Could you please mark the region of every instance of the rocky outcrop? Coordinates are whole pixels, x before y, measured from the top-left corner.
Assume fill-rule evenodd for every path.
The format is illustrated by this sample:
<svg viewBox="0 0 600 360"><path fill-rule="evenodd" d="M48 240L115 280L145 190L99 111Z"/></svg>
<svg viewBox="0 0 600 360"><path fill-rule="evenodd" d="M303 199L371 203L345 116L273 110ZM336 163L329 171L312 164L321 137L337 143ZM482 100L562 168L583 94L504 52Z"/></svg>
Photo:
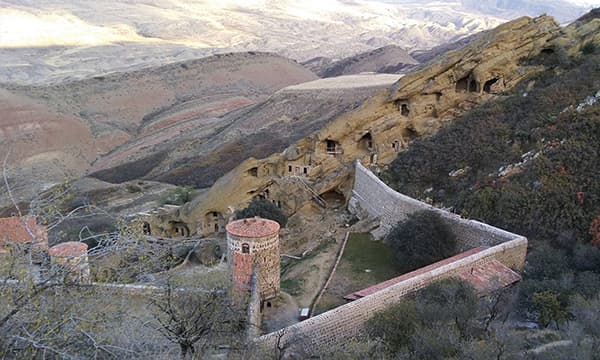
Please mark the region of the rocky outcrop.
<svg viewBox="0 0 600 360"><path fill-rule="evenodd" d="M326 206L328 198L347 195L351 185L352 164L356 159L375 168L388 163L415 138L433 133L445 122L470 109L477 104L491 99L513 86L526 77L539 71L539 67L523 65L522 59L540 54L560 32L560 28L551 17L543 16L534 19L520 18L481 35L464 47L446 54L427 67L403 77L390 88L381 92L364 102L361 106L334 119L317 131L293 144L282 152L261 160L249 159L221 178L204 194L169 216L188 224L191 229L203 235L212 232L214 219L226 220L238 208L256 197L267 198L291 214L307 201L314 200L319 204Z"/></svg>

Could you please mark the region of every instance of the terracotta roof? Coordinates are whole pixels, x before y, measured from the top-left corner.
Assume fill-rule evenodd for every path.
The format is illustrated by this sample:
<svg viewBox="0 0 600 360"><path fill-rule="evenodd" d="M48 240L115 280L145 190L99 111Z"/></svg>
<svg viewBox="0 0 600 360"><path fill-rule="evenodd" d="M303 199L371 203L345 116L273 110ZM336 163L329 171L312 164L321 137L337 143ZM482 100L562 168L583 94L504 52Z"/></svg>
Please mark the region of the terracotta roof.
<svg viewBox="0 0 600 360"><path fill-rule="evenodd" d="M470 269L463 272L458 275L461 278L471 283L475 288L478 294L483 295L500 288L505 287L521 280L521 276L503 264L496 260L491 261L480 265L475 266Z"/></svg>
<svg viewBox="0 0 600 360"><path fill-rule="evenodd" d="M275 221L256 217L253 218L237 220L229 223L226 227L227 232L235 236L250 238L260 238L275 234L279 231L280 225Z"/></svg>
<svg viewBox="0 0 600 360"><path fill-rule="evenodd" d="M352 301L364 297L391 286L440 267L485 250L488 247L477 247L456 255L423 267L416 270L383 282L344 296L344 299Z"/></svg>
<svg viewBox="0 0 600 360"><path fill-rule="evenodd" d="M86 253L88 248L87 244L80 242L65 242L59 244L52 247L48 250L49 255L53 257L70 257L79 256Z"/></svg>
<svg viewBox="0 0 600 360"><path fill-rule="evenodd" d="M17 243L24 244L33 242L32 235L28 232L28 228L33 233L36 243L42 243L47 242L47 232L45 226L37 224L35 217L16 217L0 218L0 246L1 246L7 243Z"/></svg>

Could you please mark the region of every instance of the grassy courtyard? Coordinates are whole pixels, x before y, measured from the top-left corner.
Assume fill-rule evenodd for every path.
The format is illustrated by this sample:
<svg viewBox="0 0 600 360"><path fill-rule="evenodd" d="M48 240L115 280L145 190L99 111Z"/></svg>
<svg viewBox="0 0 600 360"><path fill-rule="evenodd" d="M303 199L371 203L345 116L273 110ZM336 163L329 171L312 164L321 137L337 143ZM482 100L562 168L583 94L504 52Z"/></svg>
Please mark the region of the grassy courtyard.
<svg viewBox="0 0 600 360"><path fill-rule="evenodd" d="M346 303L343 296L394 277L400 275L399 268L396 262L391 248L387 245L380 241L374 241L369 233L351 233L341 261L328 288L317 306L316 312L322 312Z"/></svg>

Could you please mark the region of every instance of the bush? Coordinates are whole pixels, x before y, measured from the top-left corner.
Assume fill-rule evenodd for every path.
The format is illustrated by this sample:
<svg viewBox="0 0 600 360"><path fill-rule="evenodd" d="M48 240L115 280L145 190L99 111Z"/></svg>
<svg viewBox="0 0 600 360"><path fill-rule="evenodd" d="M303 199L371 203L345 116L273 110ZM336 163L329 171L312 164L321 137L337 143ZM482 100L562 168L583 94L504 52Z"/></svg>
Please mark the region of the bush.
<svg viewBox="0 0 600 360"><path fill-rule="evenodd" d="M544 291L533 294L533 302L538 314L538 323L543 327L547 327L554 321L558 330L559 325L567 320L568 313L566 309L559 300L557 294L550 291Z"/></svg>
<svg viewBox="0 0 600 360"><path fill-rule="evenodd" d="M193 193L194 189L189 186L178 186L167 194L166 196L161 199L161 204L181 205L185 204L193 199Z"/></svg>
<svg viewBox="0 0 600 360"><path fill-rule="evenodd" d="M267 219L273 220L279 223L281 227L285 227L287 223L287 216L276 206L267 200L261 199L255 199L244 209L236 211L235 216L236 220L237 219L251 218L256 216Z"/></svg>
<svg viewBox="0 0 600 360"><path fill-rule="evenodd" d="M564 252L547 245L542 245L537 249L530 253L527 259L527 263L525 269L525 273L528 278L533 279L541 280L545 278L558 279L561 274L568 272L569 268L568 263L568 259Z"/></svg>
<svg viewBox="0 0 600 360"><path fill-rule="evenodd" d="M584 55L587 55L594 54L596 50L596 45L591 41L590 41L583 45L583 46L581 50Z"/></svg>
<svg viewBox="0 0 600 360"><path fill-rule="evenodd" d="M378 313L367 322L366 330L368 335L373 338L378 338L383 340L388 350L394 353L399 352L404 348L410 345L411 338L417 329L419 321L419 314L417 313L416 306L414 301L403 301L386 310Z"/></svg>
<svg viewBox="0 0 600 360"><path fill-rule="evenodd" d="M411 353L415 359L460 358L462 343L471 339L477 314L478 299L472 286L467 281L456 279L446 279L432 284L418 292L415 299L404 300L388 309L374 315L366 324L366 332L369 337L381 340L390 354L397 354L403 352Z"/></svg>
<svg viewBox="0 0 600 360"><path fill-rule="evenodd" d="M407 219L393 227L386 239L393 249L399 264L404 272L410 271L446 258L455 254L457 250L457 243L456 238L439 214L431 211L421 211L409 215Z"/></svg>

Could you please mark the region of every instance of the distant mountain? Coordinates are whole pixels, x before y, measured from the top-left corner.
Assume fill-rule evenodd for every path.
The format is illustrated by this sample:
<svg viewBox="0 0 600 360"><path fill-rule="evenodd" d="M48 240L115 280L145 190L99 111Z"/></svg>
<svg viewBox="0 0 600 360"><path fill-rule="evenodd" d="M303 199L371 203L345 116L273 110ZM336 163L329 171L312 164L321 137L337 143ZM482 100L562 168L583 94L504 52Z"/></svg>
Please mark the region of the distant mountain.
<svg viewBox="0 0 600 360"><path fill-rule="evenodd" d="M5 82L26 84L56 82L69 78L82 78L115 71L126 71L207 56L211 54L235 51L269 51L300 61L320 57L339 59L393 44L408 50L425 49L477 32L495 27L509 18L468 10L457 1L448 2L432 0L394 4L361 0L308 0L304 1L290 0L215 1L203 0L156 0L148 1L126 0L83 1L67 0L0 0L0 83Z"/></svg>
<svg viewBox="0 0 600 360"><path fill-rule="evenodd" d="M510 17L518 15L526 15L535 16L544 13L555 17L558 21L563 22L571 21L582 15L593 1L586 2L582 1L554 0L461 0L463 6L489 14L493 14L497 16Z"/></svg>
<svg viewBox="0 0 600 360"><path fill-rule="evenodd" d="M420 62L411 57L407 51L398 46L393 45L389 45L384 47L362 53L333 62L321 61L317 63L316 59L312 59L303 64L321 77L332 77L344 75L357 74L364 72L391 73L397 73L404 69L409 69Z"/></svg>

